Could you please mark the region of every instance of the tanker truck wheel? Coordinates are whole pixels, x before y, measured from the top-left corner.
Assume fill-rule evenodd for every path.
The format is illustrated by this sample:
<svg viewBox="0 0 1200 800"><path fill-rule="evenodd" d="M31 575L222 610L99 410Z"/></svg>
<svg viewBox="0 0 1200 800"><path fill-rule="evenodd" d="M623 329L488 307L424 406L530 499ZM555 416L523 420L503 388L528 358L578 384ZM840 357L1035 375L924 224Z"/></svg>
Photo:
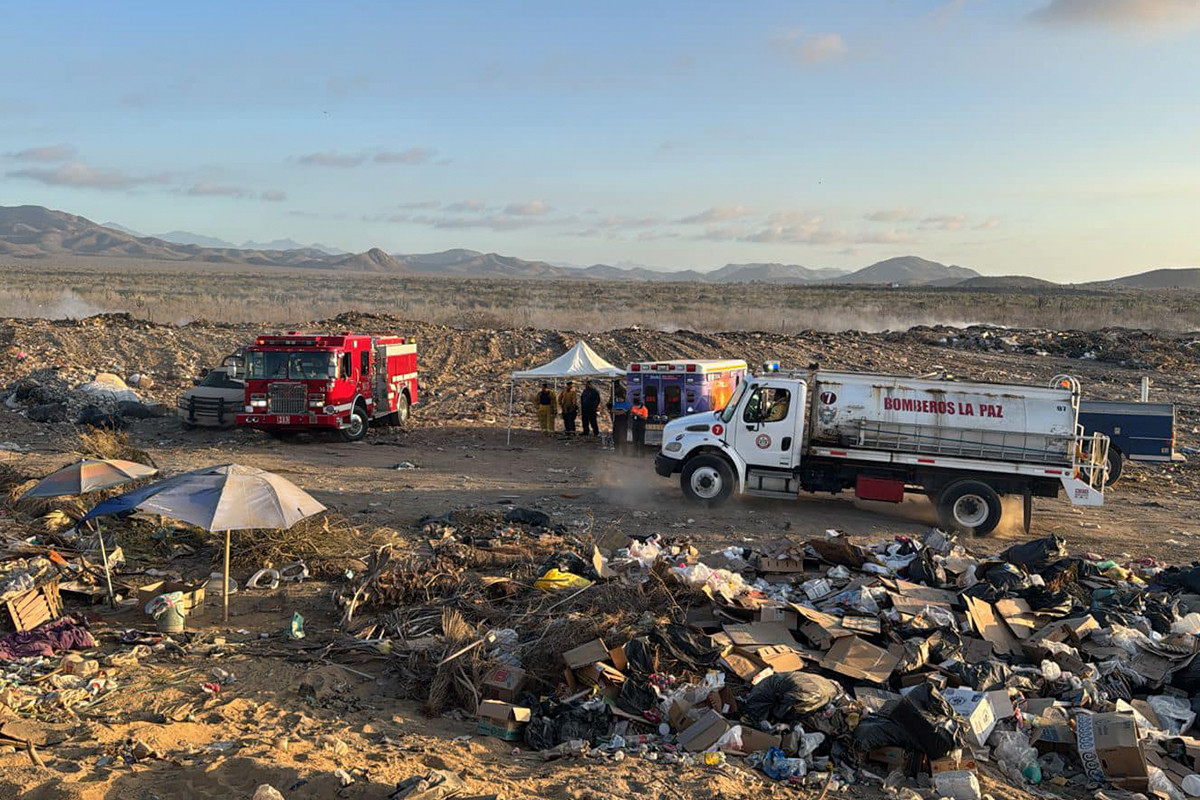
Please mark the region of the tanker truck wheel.
<svg viewBox="0 0 1200 800"><path fill-rule="evenodd" d="M1116 484L1122 475L1123 465L1123 459L1119 450L1114 446L1110 444L1107 457L1107 462L1108 470L1105 482L1106 487Z"/></svg>
<svg viewBox="0 0 1200 800"><path fill-rule="evenodd" d="M368 425L367 417L365 411L360 407L357 406L351 411L348 428L342 429L341 434L345 441L354 442L362 440L366 437Z"/></svg>
<svg viewBox="0 0 1200 800"><path fill-rule="evenodd" d="M945 528L975 535L985 535L993 531L999 523L1003 511L999 496L992 487L980 481L970 480L960 480L946 486L939 495L937 504L939 520Z"/></svg>
<svg viewBox="0 0 1200 800"><path fill-rule="evenodd" d="M681 470L681 485L684 495L691 501L709 508L719 507L729 498L734 486L734 475L729 463L723 458L713 455L699 455L687 461Z"/></svg>

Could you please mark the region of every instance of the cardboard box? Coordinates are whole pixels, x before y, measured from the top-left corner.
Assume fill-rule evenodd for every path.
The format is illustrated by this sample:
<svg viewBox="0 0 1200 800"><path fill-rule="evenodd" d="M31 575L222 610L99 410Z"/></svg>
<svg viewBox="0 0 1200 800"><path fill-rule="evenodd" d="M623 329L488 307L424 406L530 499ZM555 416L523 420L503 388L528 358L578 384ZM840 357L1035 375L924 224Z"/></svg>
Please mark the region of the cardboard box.
<svg viewBox="0 0 1200 800"><path fill-rule="evenodd" d="M1076 733L1067 722L1055 722L1049 724L1036 726L1032 731L1030 739L1032 745L1042 754L1053 752L1065 754L1074 752L1077 745Z"/></svg>
<svg viewBox="0 0 1200 800"><path fill-rule="evenodd" d="M969 732L968 739L980 747L985 745L988 738L995 727L996 721L987 693L957 688L945 690L942 694L958 715L966 722Z"/></svg>
<svg viewBox="0 0 1200 800"><path fill-rule="evenodd" d="M567 651L563 655L563 660L569 668L576 669L588 666L594 663L605 661L609 658L609 650L601 638Z"/></svg>
<svg viewBox="0 0 1200 800"><path fill-rule="evenodd" d="M177 591L183 593L185 610L190 614L194 609L203 605L205 597L205 584L170 581L159 581L137 588L137 594L140 609L144 612L145 605L159 595L172 593Z"/></svg>
<svg viewBox="0 0 1200 800"><path fill-rule="evenodd" d="M761 648L755 656L775 673L780 674L802 670L806 664L800 654L794 649L785 645L780 645Z"/></svg>
<svg viewBox="0 0 1200 800"><path fill-rule="evenodd" d="M702 752L715 745L729 728L729 723L717 712L709 709L679 734L677 740L680 746L691 752Z"/></svg>
<svg viewBox="0 0 1200 800"><path fill-rule="evenodd" d="M1091 615L1080 617L1058 620L1047 625L1039 630L1030 638L1029 642L1036 642L1046 640L1057 642L1064 642L1077 646L1084 640L1091 631L1100 629L1100 625Z"/></svg>
<svg viewBox="0 0 1200 800"><path fill-rule="evenodd" d="M1095 781L1106 781L1119 788L1140 792L1146 791L1149 785L1147 761L1139 743L1139 733L1132 717L1115 713L1098 714L1077 714L1076 719L1076 737L1078 752L1086 774Z"/></svg>
<svg viewBox="0 0 1200 800"><path fill-rule="evenodd" d="M798 615L794 610L785 607L772 605L765 605L758 609L756 616L757 621L766 623L773 622L778 622L783 624L790 629L795 629L798 624Z"/></svg>
<svg viewBox="0 0 1200 800"><path fill-rule="evenodd" d="M506 703L511 703L515 702L524 688L526 681L526 676L524 671L516 667L498 666L491 669L485 676L483 680L483 690L485 698L499 700Z"/></svg>
<svg viewBox="0 0 1200 800"><path fill-rule="evenodd" d="M856 636L848 636L837 640L820 663L821 667L855 679L881 684L887 680L900 662L900 656L876 646Z"/></svg>
<svg viewBox="0 0 1200 800"><path fill-rule="evenodd" d="M968 596L963 596L967 606L967 613L973 629L983 639L991 643L993 649L998 655L1021 653L1021 643L1001 619L992 605L986 601Z"/></svg>
<svg viewBox="0 0 1200 800"><path fill-rule="evenodd" d="M856 700L872 713L881 713L884 708L892 703L899 702L901 698L900 694L881 689L864 686L857 686L853 689Z"/></svg>
<svg viewBox="0 0 1200 800"><path fill-rule="evenodd" d="M985 692L993 709L993 714L997 721L1010 718L1015 716L1015 712L1012 701L1007 689L999 689Z"/></svg>
<svg viewBox="0 0 1200 800"><path fill-rule="evenodd" d="M764 678L772 674L773 670L755 656L734 649L721 658L722 664L740 679L751 685L755 685Z"/></svg>
<svg viewBox="0 0 1200 800"><path fill-rule="evenodd" d="M610 649L609 654L610 661L618 670L625 671L629 665L625 651L625 646L622 645L615 648Z"/></svg>
<svg viewBox="0 0 1200 800"><path fill-rule="evenodd" d="M742 747L738 752L748 754L769 749L773 747L779 747L781 743L781 736L743 725L741 729L741 737Z"/></svg>
<svg viewBox="0 0 1200 800"><path fill-rule="evenodd" d="M610 665L599 663L593 663L586 667L574 670L575 674L579 681L586 685L595 687L600 695L609 698L614 698L619 694L621 685L625 682L626 678L624 674Z"/></svg>
<svg viewBox="0 0 1200 800"><path fill-rule="evenodd" d="M960 771L966 771L978 773L978 765L976 760L968 755L963 754L960 750L955 753L942 758L930 760L930 773L935 776L943 772Z"/></svg>
<svg viewBox="0 0 1200 800"><path fill-rule="evenodd" d="M522 738L524 729L531 718L530 708L521 707L495 700L485 700L480 703L477 718L477 732L508 741L517 741Z"/></svg>
<svg viewBox="0 0 1200 800"><path fill-rule="evenodd" d="M867 759L873 762L885 765L891 770L899 770L903 773L907 773L912 760L913 754L908 750L901 747L889 746L874 749L868 752Z"/></svg>
<svg viewBox="0 0 1200 800"><path fill-rule="evenodd" d="M793 574L805 572L803 559L779 559L760 556L757 563L757 570L761 573Z"/></svg>
<svg viewBox="0 0 1200 800"><path fill-rule="evenodd" d="M775 645L796 645L797 641L788 626L781 622L758 622L747 624L728 624L724 626L724 630L736 647L747 650L754 650Z"/></svg>

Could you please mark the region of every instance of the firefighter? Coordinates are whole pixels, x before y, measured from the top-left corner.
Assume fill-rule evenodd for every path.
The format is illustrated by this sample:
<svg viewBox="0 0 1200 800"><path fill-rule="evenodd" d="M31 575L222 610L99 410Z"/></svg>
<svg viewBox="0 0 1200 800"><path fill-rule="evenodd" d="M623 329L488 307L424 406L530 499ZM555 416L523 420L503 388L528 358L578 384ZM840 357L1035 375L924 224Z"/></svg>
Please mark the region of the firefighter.
<svg viewBox="0 0 1200 800"><path fill-rule="evenodd" d="M555 430L555 421L557 410L555 395L549 384L544 382L536 398L537 413L541 431L545 435L552 435Z"/></svg>
<svg viewBox="0 0 1200 800"><path fill-rule="evenodd" d="M580 406L582 421L582 435L599 437L598 418L598 412L601 401L600 394L591 381L586 379L583 391L580 395Z"/></svg>
<svg viewBox="0 0 1200 800"><path fill-rule="evenodd" d="M627 397L627 393L624 385L616 382L613 389L613 397L608 404L611 417L612 432L614 449L619 453L626 453L628 449L628 423L631 404Z"/></svg>
<svg viewBox="0 0 1200 800"><path fill-rule="evenodd" d="M645 432L648 415L648 410L636 392L629 413L632 430L634 455L642 456L645 444Z"/></svg>
<svg viewBox="0 0 1200 800"><path fill-rule="evenodd" d="M558 397L558 403L564 424L564 433L569 436L575 435L575 424L579 409L579 400L572 381L567 381L565 388Z"/></svg>

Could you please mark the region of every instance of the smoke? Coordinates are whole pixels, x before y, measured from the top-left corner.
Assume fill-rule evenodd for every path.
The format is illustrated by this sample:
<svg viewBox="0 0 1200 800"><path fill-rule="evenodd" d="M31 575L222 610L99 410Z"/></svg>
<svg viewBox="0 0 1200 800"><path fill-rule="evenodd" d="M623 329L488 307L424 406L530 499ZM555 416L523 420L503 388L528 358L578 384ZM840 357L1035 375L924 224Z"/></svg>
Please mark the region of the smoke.
<svg viewBox="0 0 1200 800"><path fill-rule="evenodd" d="M64 288L57 291L30 289L17 290L7 289L0 289L0 317L58 319L77 319L104 313L109 313L116 310L99 306L87 300L71 289Z"/></svg>

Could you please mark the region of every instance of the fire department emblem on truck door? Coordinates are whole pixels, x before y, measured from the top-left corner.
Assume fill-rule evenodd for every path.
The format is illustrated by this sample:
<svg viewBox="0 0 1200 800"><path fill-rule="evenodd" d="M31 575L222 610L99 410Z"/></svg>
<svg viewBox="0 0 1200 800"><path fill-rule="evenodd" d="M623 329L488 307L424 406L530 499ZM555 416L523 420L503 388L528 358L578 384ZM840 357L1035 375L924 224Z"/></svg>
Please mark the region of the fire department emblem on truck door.
<svg viewBox="0 0 1200 800"><path fill-rule="evenodd" d="M755 443L757 447L764 450L770 447L772 441L770 436L766 434L761 434L756 437Z"/></svg>

